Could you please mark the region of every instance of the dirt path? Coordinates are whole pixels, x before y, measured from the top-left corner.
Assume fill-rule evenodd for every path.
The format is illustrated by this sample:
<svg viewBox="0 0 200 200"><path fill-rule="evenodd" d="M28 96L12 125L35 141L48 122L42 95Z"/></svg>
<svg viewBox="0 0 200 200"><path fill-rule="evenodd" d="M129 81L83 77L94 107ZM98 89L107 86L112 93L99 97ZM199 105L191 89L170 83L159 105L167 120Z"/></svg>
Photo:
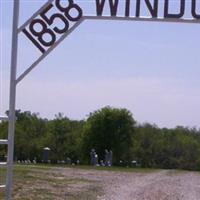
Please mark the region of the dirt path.
<svg viewBox="0 0 200 200"><path fill-rule="evenodd" d="M172 170L164 170L153 172L148 173L120 172L102 171L96 170L88 170L66 169L61 169L60 172L65 176L87 179L87 180L96 181L97 184L101 186L103 190L102 194L96 198L99 200L200 200L200 174L193 172L179 172Z"/></svg>

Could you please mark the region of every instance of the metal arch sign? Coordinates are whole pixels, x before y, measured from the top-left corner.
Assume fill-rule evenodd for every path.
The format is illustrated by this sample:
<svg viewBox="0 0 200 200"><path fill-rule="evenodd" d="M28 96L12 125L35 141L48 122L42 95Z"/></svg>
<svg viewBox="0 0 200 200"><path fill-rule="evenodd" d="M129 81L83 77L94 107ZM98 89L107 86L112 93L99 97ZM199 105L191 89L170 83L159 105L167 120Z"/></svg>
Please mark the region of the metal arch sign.
<svg viewBox="0 0 200 200"><path fill-rule="evenodd" d="M6 200L10 200L12 192L13 161L14 143L15 121L16 88L17 84L55 48L86 19L95 20L124 20L143 21L166 22L191 23L200 23L200 0L176 0L179 6L175 13L170 11L171 3L175 0L126 0L121 1L117 0L89 0L95 4L94 15L86 15L84 9L79 2L82 1L68 0L49 0L20 27L18 27L19 17L19 8L20 0L13 0L13 16L12 39L11 67L10 86L9 113L8 140L0 140L0 144L7 144L8 146L7 166L6 183ZM28 68L20 75L17 77L16 73L17 69L18 36L22 32L35 46L41 53L41 56ZM191 8L190 11L191 18L186 18L186 1ZM142 16L143 8L147 10L149 14L148 16ZM55 22L58 20L63 24L62 28ZM124 9L122 15L119 14L119 10L121 10ZM46 40L44 35L48 35L50 39ZM39 24L40 29L36 28ZM162 16L161 16L157 13L162 13ZM161 1L163 4L163 8L161 5ZM104 11L108 9L108 13ZM120 7L123 3L123 8ZM3 119L1 116L0 120ZM162 10L160 10L161 6Z"/></svg>
<svg viewBox="0 0 200 200"><path fill-rule="evenodd" d="M176 0L180 2L179 3L178 13L170 13L169 9L170 3L174 0L164 0L163 16L160 18L158 17L159 5L160 0L153 0L153 4L151 0L148 0L135 0L135 15L130 16L131 10L131 0L126 0L123 2L125 7L124 12L124 16L118 16L119 4L119 0L108 0L110 12L110 16L104 16L103 13L105 6L106 0L94 0L96 4L96 16L85 16L84 11L79 4L74 2L74 0L64 0L67 5L63 6L62 0L51 0L46 4L36 13L37 15L33 17L20 29L33 43L39 50L43 53L57 41L57 35L66 33L69 29L69 22L75 23L82 19L98 19L102 16L102 19L108 18L107 19L115 17L115 20L125 18L123 19L129 20L133 19L138 20L151 20L151 18L158 21L164 21L169 20L176 22L197 22L200 18L200 14L197 13L197 0L191 0L191 12L192 18L188 19L184 18L186 4L186 0ZM141 5L142 1L144 2L150 14L149 18L141 16ZM59 19L64 25L63 29L56 26L52 29L48 27L55 23L55 19ZM57 12L48 17L48 13L54 8L52 7L56 7ZM47 33L50 37L50 41L45 41L43 35ZM35 25L39 24L43 28L39 31L35 30ZM72 10L76 12L76 16L74 16L70 13Z"/></svg>
<svg viewBox="0 0 200 200"><path fill-rule="evenodd" d="M177 9L176 13L170 12L170 7L174 0L162 0L164 1L162 10L159 10L161 2L161 0L125 0L121 2L118 0L91 0L89 1L95 4L94 15L85 15L84 10L79 3L74 0L49 0L29 19L18 29L18 33L23 32L26 36L35 46L43 55L37 60L26 70L17 78L16 83L20 82L41 60L45 57L61 42L86 19L93 20L122 20L143 21L166 22L193 23L200 23L200 11L197 10L200 6L200 0L176 0L179 6ZM190 9L191 18L185 18L186 5L186 1L190 3L191 11ZM148 10L149 16L141 16L142 10L144 8ZM59 28L56 24L56 20L58 20L63 24L63 28ZM122 2L124 8L123 15L119 15L118 11L121 9ZM50 39L46 41L44 35L48 35ZM42 28L38 31L37 29L38 24ZM107 15L105 15L105 10L108 9ZM162 16L157 15L162 11ZM52 10L55 12L52 15Z"/></svg>

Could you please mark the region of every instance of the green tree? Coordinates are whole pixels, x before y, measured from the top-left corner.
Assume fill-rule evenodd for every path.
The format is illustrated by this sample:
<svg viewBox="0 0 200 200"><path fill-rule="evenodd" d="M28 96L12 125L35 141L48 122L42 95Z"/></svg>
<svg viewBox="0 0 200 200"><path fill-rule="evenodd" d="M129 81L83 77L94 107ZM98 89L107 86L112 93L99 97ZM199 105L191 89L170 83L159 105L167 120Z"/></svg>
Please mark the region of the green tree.
<svg viewBox="0 0 200 200"><path fill-rule="evenodd" d="M50 147L51 151L51 159L55 162L58 160L65 160L67 156L68 157L75 161L81 157L80 140L82 131L82 127L84 123L83 121L77 121L71 120L59 113L54 120L49 121L48 132L46 143L46 146Z"/></svg>
<svg viewBox="0 0 200 200"><path fill-rule="evenodd" d="M16 159L23 160L28 159L33 160L35 157L40 160L41 159L43 146L42 142L44 137L46 137L47 127L47 121L43 119L39 118L39 114L35 113L32 113L28 111L22 112L18 110L16 113L17 121L16 120L15 140L15 149L14 154Z"/></svg>
<svg viewBox="0 0 200 200"><path fill-rule="evenodd" d="M83 145L84 155L88 160L90 149L94 148L98 154L100 159L104 158L105 149L112 150L113 152L113 163L118 164L120 160L129 161L132 159L132 152L131 152L133 141L133 137L135 130L135 125L136 123L131 114L127 109L121 109L109 107L105 107L92 113L89 116L84 127Z"/></svg>
<svg viewBox="0 0 200 200"><path fill-rule="evenodd" d="M159 155L160 151L162 151L161 144L162 146L162 143L159 136L161 136L161 135L157 126L146 123L145 124L137 126L136 133L134 137L134 139L133 146L135 159L140 163L142 167L151 167L156 165L156 161L158 160L161 155Z"/></svg>

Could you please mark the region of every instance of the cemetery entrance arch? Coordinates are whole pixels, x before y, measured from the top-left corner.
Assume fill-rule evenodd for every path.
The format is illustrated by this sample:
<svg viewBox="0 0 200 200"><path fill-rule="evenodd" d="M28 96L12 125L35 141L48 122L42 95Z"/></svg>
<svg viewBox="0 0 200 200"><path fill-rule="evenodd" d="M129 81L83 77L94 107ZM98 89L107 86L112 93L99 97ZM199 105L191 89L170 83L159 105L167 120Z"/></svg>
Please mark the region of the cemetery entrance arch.
<svg viewBox="0 0 200 200"><path fill-rule="evenodd" d="M4 145L8 145L7 165L6 184L1 186L6 188L6 199L11 200L12 186L13 153L14 147L15 117L16 85L28 74L52 51L85 20L123 20L134 21L157 22L188 23L200 23L200 14L199 10L200 6L200 0L177 0L179 6L178 7L175 12L170 9L173 0L126 0L122 1L116 0L90 0L90 2L94 4L94 14L90 15L85 14L84 9L81 5L81 1L77 0L49 0L36 12L22 25L18 28L19 8L20 0L13 0L14 4L13 14L12 43L11 65L10 88L9 111L8 122L9 120L8 135L8 139L4 139L0 140L0 144ZM40 57L20 75L16 77L17 63L18 35L23 33L41 53ZM148 16L142 16L143 9L147 10ZM189 5L190 14L186 13L187 5ZM56 24L57 20L62 24L62 28ZM2 116L1 115L0 120L4 120L7 118ZM44 35L48 35L48 40L45 39ZM40 31L35 27L40 26ZM118 13L120 9L121 14ZM186 4L186 1L190 3ZM185 17L189 15L189 18Z"/></svg>

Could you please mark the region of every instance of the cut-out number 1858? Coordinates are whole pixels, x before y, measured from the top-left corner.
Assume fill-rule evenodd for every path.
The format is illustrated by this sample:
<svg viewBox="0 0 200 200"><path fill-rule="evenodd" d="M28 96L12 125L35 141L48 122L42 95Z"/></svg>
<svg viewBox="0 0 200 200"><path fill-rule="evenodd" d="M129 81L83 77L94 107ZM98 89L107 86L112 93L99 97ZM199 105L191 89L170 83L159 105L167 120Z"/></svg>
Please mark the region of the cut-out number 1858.
<svg viewBox="0 0 200 200"><path fill-rule="evenodd" d="M65 0L69 3L68 4L65 8L62 3L61 5L61 0L55 0L55 5L59 11L60 11L64 14L59 13L55 13L49 17L48 18L47 13L55 6L52 4L50 4L39 14L41 18L37 18L31 21L29 25L29 31L27 31L26 27L24 30L23 28L23 33L28 37L39 50L43 53L45 52L45 48L50 47L56 42L56 34L62 34L68 31L69 27L69 21L73 22L77 22L82 16L82 10L78 5L73 2L73 0ZM56 24L53 28L49 28L49 26L52 26L55 21L55 19L59 19L63 24L62 28L57 27ZM77 12L77 16L73 16L69 13L73 11L73 10ZM46 41L44 37L46 33L47 35L48 33L48 41ZM40 30L36 30L36 25L38 25L41 27Z"/></svg>

